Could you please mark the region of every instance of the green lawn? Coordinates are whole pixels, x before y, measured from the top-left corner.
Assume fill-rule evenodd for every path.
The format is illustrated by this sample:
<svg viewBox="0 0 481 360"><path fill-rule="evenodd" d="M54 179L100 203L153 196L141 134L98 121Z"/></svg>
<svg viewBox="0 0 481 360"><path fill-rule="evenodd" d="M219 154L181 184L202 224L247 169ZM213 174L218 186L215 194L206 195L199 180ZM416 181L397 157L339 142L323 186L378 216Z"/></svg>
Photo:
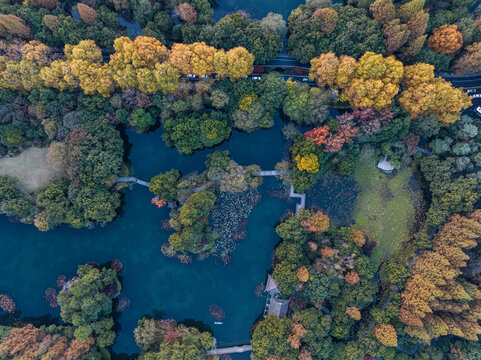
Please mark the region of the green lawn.
<svg viewBox="0 0 481 360"><path fill-rule="evenodd" d="M0 175L8 175L17 178L22 188L29 192L32 192L46 186L51 178L56 177L60 177L64 175L64 170L50 164L47 157L47 148L30 147L17 156L10 158L4 158L0 159Z"/></svg>
<svg viewBox="0 0 481 360"><path fill-rule="evenodd" d="M406 167L397 171L395 176L382 173L376 166L376 160L371 151L364 150L356 167L354 176L360 189L354 211L356 226L364 232L370 241L375 241L377 245L373 252L372 259L378 262L387 258L397 250L401 244L409 238L411 227L414 222L416 203L419 197L418 193L411 190L408 183L412 175L411 169Z"/></svg>

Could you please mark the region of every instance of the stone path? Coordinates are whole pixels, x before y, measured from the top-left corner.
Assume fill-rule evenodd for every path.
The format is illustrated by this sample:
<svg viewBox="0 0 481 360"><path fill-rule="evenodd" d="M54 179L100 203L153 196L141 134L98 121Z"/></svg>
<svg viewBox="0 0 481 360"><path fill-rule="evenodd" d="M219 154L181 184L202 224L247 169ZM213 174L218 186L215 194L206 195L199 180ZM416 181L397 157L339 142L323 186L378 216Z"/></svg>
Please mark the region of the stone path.
<svg viewBox="0 0 481 360"><path fill-rule="evenodd" d="M301 200L301 202L297 204L296 205L296 215L299 215L299 210L301 209L305 209L305 206L306 194L299 194L295 193L293 185L291 183L289 197L292 198L300 198Z"/></svg>

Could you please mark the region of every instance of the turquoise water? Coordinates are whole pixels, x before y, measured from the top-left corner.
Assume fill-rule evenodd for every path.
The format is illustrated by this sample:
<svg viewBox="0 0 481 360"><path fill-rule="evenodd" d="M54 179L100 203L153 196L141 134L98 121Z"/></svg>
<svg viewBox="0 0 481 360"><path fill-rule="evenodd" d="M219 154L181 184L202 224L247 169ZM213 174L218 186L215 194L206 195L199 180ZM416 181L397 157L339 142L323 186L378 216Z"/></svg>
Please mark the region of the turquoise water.
<svg viewBox="0 0 481 360"><path fill-rule="evenodd" d="M0 291L12 294L24 316L38 316L48 313L59 316L59 309L51 309L43 297L46 287L54 286L58 274L73 275L78 265L89 261L103 263L117 257L125 264L122 273L124 287L121 295L131 299L131 305L122 314L119 320L121 327L114 349L117 353L133 353L139 351L133 339L133 330L141 316L156 309L163 311L166 317L173 317L179 321L185 318L193 318L211 325L221 346L245 343L249 342L249 330L256 316L262 312L264 299L255 296L254 289L265 280L266 271L270 266L273 246L280 240L274 231L274 226L287 211L293 209L293 205L267 195L269 188L276 185L277 181L271 177L261 187L262 201L252 212L248 226L248 238L238 243L229 265L223 265L219 258L214 257L188 265L182 265L177 260L164 257L160 251L160 244L167 240L169 233L161 229L161 220L168 217L168 209L160 209L150 204L151 195L146 188L138 186L126 192L122 214L113 222L102 228L76 230L63 227L43 234L30 225L8 223L7 217L0 217L1 236L0 241ZM132 145L130 156L134 174L147 180L156 173L178 167L185 173L204 169L205 154L214 150L203 151L192 156L183 156L165 146L161 139L161 129L154 133L140 135L127 131ZM235 132L229 141L217 149L231 149L231 156L242 165L257 163L265 169L271 169L282 157L283 143L280 131L281 123L278 118L276 127L249 135ZM219 305L227 312L223 326L214 326L207 309L212 302Z"/></svg>
<svg viewBox="0 0 481 360"><path fill-rule="evenodd" d="M214 17L216 21L228 14L233 13L239 10L245 10L250 14L252 18L259 19L266 16L270 12L282 14L286 22L291 11L301 4L305 3L305 1L299 0L241 0L243 1L235 0L218 0L219 6L215 8Z"/></svg>

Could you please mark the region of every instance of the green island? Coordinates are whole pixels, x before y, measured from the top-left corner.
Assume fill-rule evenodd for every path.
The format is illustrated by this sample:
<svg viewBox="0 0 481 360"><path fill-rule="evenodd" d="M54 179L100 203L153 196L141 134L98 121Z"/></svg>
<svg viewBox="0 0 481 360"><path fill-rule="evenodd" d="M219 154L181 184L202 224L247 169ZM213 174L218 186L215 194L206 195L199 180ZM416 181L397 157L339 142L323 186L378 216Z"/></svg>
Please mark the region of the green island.
<svg viewBox="0 0 481 360"><path fill-rule="evenodd" d="M0 360L481 360L481 20L481 2L475 0L284 0L275 2L247 0L0 0Z"/></svg>

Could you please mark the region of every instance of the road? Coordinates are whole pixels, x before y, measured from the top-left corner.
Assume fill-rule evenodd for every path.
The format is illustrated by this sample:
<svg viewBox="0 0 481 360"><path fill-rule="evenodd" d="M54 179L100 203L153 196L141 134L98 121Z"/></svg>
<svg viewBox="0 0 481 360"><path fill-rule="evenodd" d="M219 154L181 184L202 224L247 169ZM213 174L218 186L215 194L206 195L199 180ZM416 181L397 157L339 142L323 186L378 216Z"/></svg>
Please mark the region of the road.
<svg viewBox="0 0 481 360"><path fill-rule="evenodd" d="M470 90L470 95L481 94L481 73L463 76L456 76L452 74L437 74L453 84L453 87L462 88L466 91ZM280 53L277 57L262 65L264 67L280 71L297 68L307 71L309 70L308 64L303 64L293 58L290 54ZM481 108L479 114L474 110L481 105L481 97L472 99L473 105L462 113L481 118ZM316 86L316 84L308 79L308 75L283 75L284 79L292 78L292 79L300 82L304 82L312 86ZM113 51L111 50L102 49L102 55L105 62L109 61ZM247 77L258 80L266 74L263 73L252 73ZM196 81L202 80L201 78L197 77L182 76L181 79ZM51 50L53 54L62 54L64 50L55 48ZM5 55L1 52L0 50L0 55Z"/></svg>

